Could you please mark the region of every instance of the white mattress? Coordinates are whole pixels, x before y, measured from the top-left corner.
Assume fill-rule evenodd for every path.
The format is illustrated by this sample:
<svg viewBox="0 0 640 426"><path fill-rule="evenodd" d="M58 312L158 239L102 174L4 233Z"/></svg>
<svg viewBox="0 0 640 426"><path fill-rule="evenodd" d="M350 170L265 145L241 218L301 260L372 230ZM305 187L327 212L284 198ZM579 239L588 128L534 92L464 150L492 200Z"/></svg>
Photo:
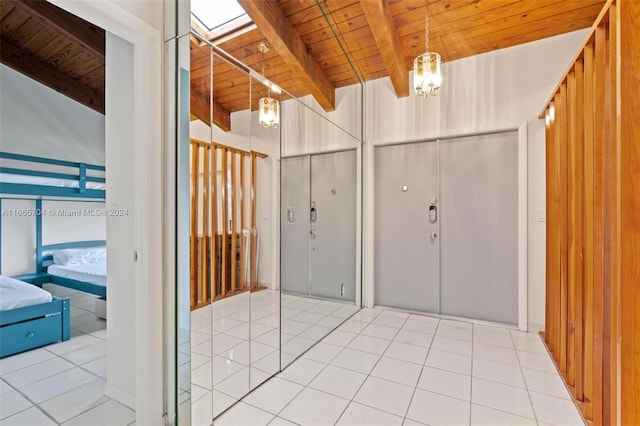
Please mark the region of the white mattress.
<svg viewBox="0 0 640 426"><path fill-rule="evenodd" d="M64 278L68 278L91 283L103 286L106 286L106 262L96 263L75 264L63 266L57 264L53 264L47 268L47 273Z"/></svg>
<svg viewBox="0 0 640 426"><path fill-rule="evenodd" d="M79 181L72 179L63 179L23 175L8 173L0 173L0 183L12 183L23 184L38 185L58 187L75 188L79 188ZM98 182L86 182L86 189L93 189L102 190L106 189L106 184Z"/></svg>
<svg viewBox="0 0 640 426"><path fill-rule="evenodd" d="M50 293L34 285L5 276L0 276L0 311L6 311L18 308L45 303L52 301L52 297Z"/></svg>

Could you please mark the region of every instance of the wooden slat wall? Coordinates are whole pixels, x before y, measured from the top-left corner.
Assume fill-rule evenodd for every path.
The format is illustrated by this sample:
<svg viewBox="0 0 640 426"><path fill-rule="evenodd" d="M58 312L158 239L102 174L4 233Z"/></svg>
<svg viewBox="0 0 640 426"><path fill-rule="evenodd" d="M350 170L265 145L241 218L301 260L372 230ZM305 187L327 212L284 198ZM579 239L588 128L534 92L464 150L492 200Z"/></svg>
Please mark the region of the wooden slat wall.
<svg viewBox="0 0 640 426"><path fill-rule="evenodd" d="M618 86L619 88L617 134L619 144L617 152L618 168L617 192L619 196L617 244L618 251L618 277L620 285L614 299L620 307L617 318L618 330L622 338L616 345L621 358L615 377L618 381L618 398L621 414L621 424L640 425L640 326L640 195L638 187L640 180L640 125L637 120L640 115L640 98L637 91L640 86L640 52L638 48L640 44L640 1L621 1L617 12L620 38L618 46L620 50L618 54L623 59L620 64Z"/></svg>
<svg viewBox="0 0 640 426"><path fill-rule="evenodd" d="M582 414L589 425L640 425L640 307L638 300L640 277L640 194L636 185L640 182L640 102L638 98L640 55L638 50L640 10L637 2L609 0L600 14L584 44L541 114L546 120L547 216L546 326L544 340Z"/></svg>
<svg viewBox="0 0 640 426"><path fill-rule="evenodd" d="M210 143L191 139L191 205L190 228L191 308L196 309L219 299L246 291L261 289L258 284L257 263L258 250L257 246L256 211L256 176L258 159L266 157L263 153L245 151L215 143ZM245 197L247 182L251 182L251 197ZM254 232L244 232L249 221ZM250 237L251 244L248 260L246 255ZM249 269L251 273L251 283L246 280ZM250 212L250 218L246 217L246 212ZM245 166L250 162L251 167Z"/></svg>

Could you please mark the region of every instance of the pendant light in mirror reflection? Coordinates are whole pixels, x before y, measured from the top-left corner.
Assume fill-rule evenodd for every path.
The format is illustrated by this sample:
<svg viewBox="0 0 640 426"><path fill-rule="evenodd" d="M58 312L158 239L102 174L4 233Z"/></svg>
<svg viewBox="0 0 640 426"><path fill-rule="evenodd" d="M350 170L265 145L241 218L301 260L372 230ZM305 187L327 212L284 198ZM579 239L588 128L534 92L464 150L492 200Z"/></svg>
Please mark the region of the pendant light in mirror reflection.
<svg viewBox="0 0 640 426"><path fill-rule="evenodd" d="M423 97L430 95L435 96L438 92L442 83L441 64L441 59L439 54L434 52L429 52L429 18L427 5L425 3L425 53L415 58L414 63L414 89L417 94Z"/></svg>
<svg viewBox="0 0 640 426"><path fill-rule="evenodd" d="M258 118L261 125L266 128L270 128L274 129L278 127L279 123L279 101L271 97L272 82L267 81L262 82L267 86L268 90L267 97L263 97L259 101ZM257 46L263 55L262 68L262 77L264 77L264 55L269 49L265 43L261 43Z"/></svg>

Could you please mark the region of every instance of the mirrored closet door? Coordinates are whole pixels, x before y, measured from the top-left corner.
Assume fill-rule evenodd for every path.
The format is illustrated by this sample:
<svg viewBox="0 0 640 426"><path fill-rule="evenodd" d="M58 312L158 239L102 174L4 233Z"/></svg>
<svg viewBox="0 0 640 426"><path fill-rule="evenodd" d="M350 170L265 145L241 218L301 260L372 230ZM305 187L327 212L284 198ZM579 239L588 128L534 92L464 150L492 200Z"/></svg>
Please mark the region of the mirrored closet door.
<svg viewBox="0 0 640 426"><path fill-rule="evenodd" d="M297 100L284 103L285 120L282 132L282 154L280 176L280 263L282 302L281 356L283 369L360 309L360 246L360 195L361 145L359 139Z"/></svg>
<svg viewBox="0 0 640 426"><path fill-rule="evenodd" d="M279 131L259 125L256 111L261 98L267 96L268 88L248 74L242 66L228 57L222 58L209 43L192 36L190 90L190 111L193 119L190 124L190 228L191 388L193 415L202 418L215 418L249 392L280 370L279 332L280 324L280 296L274 276L273 237L274 195L273 184L275 171L273 157L278 155Z"/></svg>
<svg viewBox="0 0 640 426"><path fill-rule="evenodd" d="M343 83L353 85L339 97L343 118L336 121L316 103L262 33L249 25L242 33L214 40L213 31L192 14L192 32L178 38L177 51L168 51L177 58L177 168L178 312L177 398L179 424L210 424L215 418L304 353L358 310L361 302L361 172L362 86L352 69L341 73ZM282 241L282 197L298 197L298 187L280 191L284 165L297 156L308 159L310 175L305 178L306 194L315 194L315 200L307 199L293 215L294 221L305 219L308 227L310 202L318 206L316 220L317 240L312 243L306 229L303 240L307 271L314 271L312 278L304 273L305 291L280 292L285 269L303 267L286 255L293 240ZM322 9L326 4L308 3L298 13L313 13L319 19L330 19L330 11ZM337 54L345 54L337 38L325 42L335 44ZM313 259L309 252L321 253Z"/></svg>

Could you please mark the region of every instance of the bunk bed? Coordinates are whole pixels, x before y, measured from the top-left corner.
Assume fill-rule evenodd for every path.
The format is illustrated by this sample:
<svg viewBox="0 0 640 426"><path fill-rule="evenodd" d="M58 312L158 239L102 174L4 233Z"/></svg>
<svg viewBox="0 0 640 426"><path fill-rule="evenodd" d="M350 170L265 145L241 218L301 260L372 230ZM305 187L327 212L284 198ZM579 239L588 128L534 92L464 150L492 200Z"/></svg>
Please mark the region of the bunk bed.
<svg viewBox="0 0 640 426"><path fill-rule="evenodd" d="M79 242L43 245L43 216L53 213L43 209L43 200L105 202L105 167L97 165L4 152L0 152L0 207L2 211L0 218L0 232L3 216L11 216L10 212L5 213L3 201L12 199L33 200L35 208L23 209L15 216L31 216L35 222L35 271L10 278L3 276L0 290L4 300L28 298L27 294L40 294L26 306L0 306L0 358L55 342L70 339L70 300L57 298L40 288L42 284L50 282L95 294L104 299L106 295L106 286L83 281L77 277L57 277L48 273L49 266L53 264L53 256L56 250L62 250L73 247L78 248L100 245L106 245L104 241ZM0 243L0 256L4 247ZM0 274L3 266L0 261ZM9 292L15 296L8 297Z"/></svg>

